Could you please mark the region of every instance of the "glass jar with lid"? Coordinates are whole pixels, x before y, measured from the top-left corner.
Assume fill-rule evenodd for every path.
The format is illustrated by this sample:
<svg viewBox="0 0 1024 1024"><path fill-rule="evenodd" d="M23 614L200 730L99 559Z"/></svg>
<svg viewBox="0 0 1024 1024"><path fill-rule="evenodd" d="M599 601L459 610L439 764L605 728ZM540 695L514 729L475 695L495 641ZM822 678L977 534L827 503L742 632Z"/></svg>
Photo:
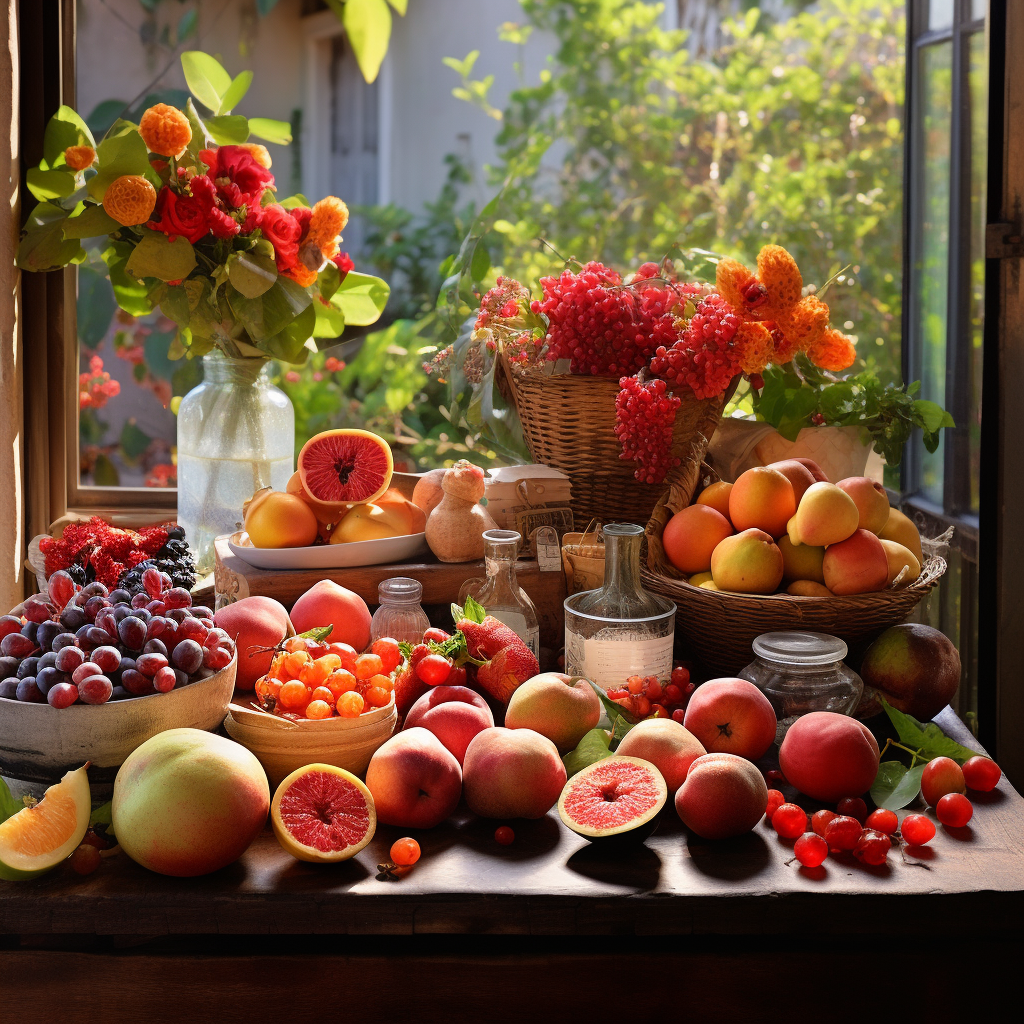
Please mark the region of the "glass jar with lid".
<svg viewBox="0 0 1024 1024"><path fill-rule="evenodd" d="M787 631L762 634L752 642L755 660L737 674L759 687L773 705L778 721L776 742L780 743L791 725L802 715L816 711L827 711L851 716L859 701L864 688L860 676L843 662L848 650L847 644L838 637L818 632Z"/></svg>
<svg viewBox="0 0 1024 1024"><path fill-rule="evenodd" d="M430 627L429 620L421 605L422 584L413 578L397 577L382 581L378 587L379 605L371 619L371 642L383 637L390 637L400 642L407 642L414 645L421 642L425 631Z"/></svg>

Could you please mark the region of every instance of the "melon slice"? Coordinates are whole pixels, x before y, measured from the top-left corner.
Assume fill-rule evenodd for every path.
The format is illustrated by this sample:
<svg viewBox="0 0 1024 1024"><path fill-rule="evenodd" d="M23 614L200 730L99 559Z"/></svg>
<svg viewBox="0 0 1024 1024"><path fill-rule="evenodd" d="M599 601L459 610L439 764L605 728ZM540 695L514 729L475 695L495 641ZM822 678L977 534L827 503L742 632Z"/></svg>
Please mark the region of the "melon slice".
<svg viewBox="0 0 1024 1024"><path fill-rule="evenodd" d="M271 819L274 832L282 846L297 859L312 862L336 862L351 858L368 844L375 833L376 815L373 798L366 786L352 773L331 765L316 763L298 769L283 780L275 793L271 806Z"/></svg>
<svg viewBox="0 0 1024 1024"><path fill-rule="evenodd" d="M592 841L627 839L641 841L652 833L657 824L656 817L666 803L668 792L664 778L654 765L643 759L614 754L591 765L574 775L565 785L557 805L559 815L565 825L578 834Z"/></svg>
<svg viewBox="0 0 1024 1024"><path fill-rule="evenodd" d="M51 869L69 856L81 843L88 828L91 811L91 798L86 765L79 769L66 773L60 782L47 789L41 801L18 812L0 824L0 879L22 880L37 876Z"/></svg>
<svg viewBox="0 0 1024 1024"><path fill-rule="evenodd" d="M313 501L329 506L347 505L372 502L388 490L393 472L393 457L389 444L376 434L360 429L336 429L317 434L304 444L298 456L298 471L302 487Z"/></svg>

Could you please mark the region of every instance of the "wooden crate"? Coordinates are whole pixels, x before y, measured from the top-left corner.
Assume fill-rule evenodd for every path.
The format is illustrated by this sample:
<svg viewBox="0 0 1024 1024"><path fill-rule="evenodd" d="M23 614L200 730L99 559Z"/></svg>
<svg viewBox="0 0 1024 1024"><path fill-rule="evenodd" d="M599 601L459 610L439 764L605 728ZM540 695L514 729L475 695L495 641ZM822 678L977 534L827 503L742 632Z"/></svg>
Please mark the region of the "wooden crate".
<svg viewBox="0 0 1024 1024"><path fill-rule="evenodd" d="M276 599L288 608L307 590L322 579L329 579L357 593L373 608L378 604L378 585L385 580L399 575L416 579L424 586L422 602L432 623L446 629L452 628L449 605L457 600L464 581L485 576L484 561L456 564L439 562L430 554L417 563L329 569L267 570L253 567L230 551L225 536L216 540L216 601L218 606L252 595L262 595ZM542 646L556 653L564 646L564 616L563 603L567 595L564 575L562 570L541 572L537 560L524 560L517 562L517 579L537 608Z"/></svg>

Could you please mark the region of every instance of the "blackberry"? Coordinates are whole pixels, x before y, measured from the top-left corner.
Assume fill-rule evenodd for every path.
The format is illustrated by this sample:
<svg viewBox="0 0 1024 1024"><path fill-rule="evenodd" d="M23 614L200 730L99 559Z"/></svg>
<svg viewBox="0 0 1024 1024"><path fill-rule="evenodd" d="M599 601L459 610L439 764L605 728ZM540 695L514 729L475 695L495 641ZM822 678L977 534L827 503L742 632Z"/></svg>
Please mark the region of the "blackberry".
<svg viewBox="0 0 1024 1024"><path fill-rule="evenodd" d="M118 586L126 590L133 595L144 590L142 577L147 568L154 567L170 576L173 586L190 590L195 584L197 578L192 554L184 537L184 531L180 526L168 528L168 540L154 556L125 571L118 579Z"/></svg>
<svg viewBox="0 0 1024 1024"><path fill-rule="evenodd" d="M79 563L75 562L68 566L66 571L76 585L84 587L90 581L87 577L86 567Z"/></svg>

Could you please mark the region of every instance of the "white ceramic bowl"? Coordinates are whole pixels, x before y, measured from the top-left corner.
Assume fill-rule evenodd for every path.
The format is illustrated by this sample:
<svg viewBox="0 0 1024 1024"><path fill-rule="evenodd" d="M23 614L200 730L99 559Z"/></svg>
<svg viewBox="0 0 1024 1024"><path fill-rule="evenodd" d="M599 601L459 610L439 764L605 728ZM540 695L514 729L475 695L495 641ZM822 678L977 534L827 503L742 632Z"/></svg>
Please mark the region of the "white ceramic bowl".
<svg viewBox="0 0 1024 1024"><path fill-rule="evenodd" d="M252 545L246 532L232 534L227 542L233 554L255 567L262 569L320 569L365 566L405 562L426 550L425 533L357 542L286 548L257 548Z"/></svg>

